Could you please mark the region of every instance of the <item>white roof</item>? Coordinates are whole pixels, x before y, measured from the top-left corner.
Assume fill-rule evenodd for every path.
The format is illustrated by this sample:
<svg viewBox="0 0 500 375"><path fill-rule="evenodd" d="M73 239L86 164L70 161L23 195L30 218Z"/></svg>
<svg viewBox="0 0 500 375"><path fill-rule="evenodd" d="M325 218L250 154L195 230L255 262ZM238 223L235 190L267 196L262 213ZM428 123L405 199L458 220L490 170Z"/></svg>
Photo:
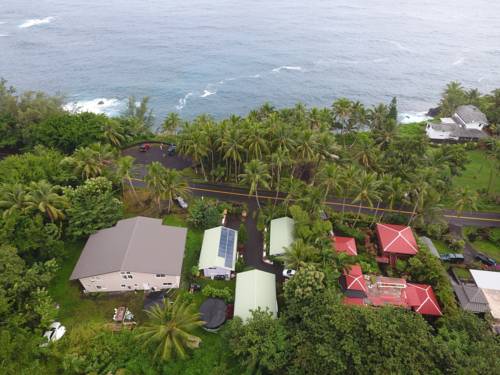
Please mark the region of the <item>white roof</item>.
<svg viewBox="0 0 500 375"><path fill-rule="evenodd" d="M235 269L237 242L237 231L224 227L220 226L218 227L209 229L205 231L200 255L198 269L204 269L214 267L229 269L234 271ZM219 248L221 240L222 229L226 231L234 233L234 240L232 246L229 245L228 249L229 253L223 256L219 256ZM226 257L230 260L231 266L226 265Z"/></svg>
<svg viewBox="0 0 500 375"><path fill-rule="evenodd" d="M284 217L272 220L270 226L270 255L280 255L285 253L285 248L289 247L293 243L294 239L294 220L288 217Z"/></svg>
<svg viewBox="0 0 500 375"><path fill-rule="evenodd" d="M441 123L446 124L455 124L455 121L453 119L448 117L443 117L445 118L441 118Z"/></svg>
<svg viewBox="0 0 500 375"><path fill-rule="evenodd" d="M256 310L260 307L262 311L268 309L276 318L278 309L276 295L275 276L274 274L258 270L253 270L244 272L237 273L234 309L234 315L239 317L245 320L251 317L251 310Z"/></svg>
<svg viewBox="0 0 500 375"><path fill-rule="evenodd" d="M485 271L479 270L470 270L471 273L477 286L482 289L487 289L496 290L500 291L500 272Z"/></svg>

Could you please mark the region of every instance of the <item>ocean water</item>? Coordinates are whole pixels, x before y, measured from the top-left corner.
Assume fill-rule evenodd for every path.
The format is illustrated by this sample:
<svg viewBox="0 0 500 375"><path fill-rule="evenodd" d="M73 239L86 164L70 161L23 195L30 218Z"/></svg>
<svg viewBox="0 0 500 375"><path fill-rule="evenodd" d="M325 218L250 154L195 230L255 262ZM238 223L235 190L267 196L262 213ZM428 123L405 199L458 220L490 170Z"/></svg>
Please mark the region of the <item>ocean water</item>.
<svg viewBox="0 0 500 375"><path fill-rule="evenodd" d="M435 105L445 84L452 80L458 80L468 87L477 87L484 93L500 86L500 1L488 0L181 0L0 0L0 75L21 90L33 89L66 94L69 107L117 115L122 110L129 95L150 96L153 109L158 118L175 110L187 119L206 112L219 119L231 113L243 114L267 101L278 107L291 106L300 101L308 105L329 106L335 99L343 96L361 101L368 105L387 102L395 95L406 120L419 119L429 107Z"/></svg>

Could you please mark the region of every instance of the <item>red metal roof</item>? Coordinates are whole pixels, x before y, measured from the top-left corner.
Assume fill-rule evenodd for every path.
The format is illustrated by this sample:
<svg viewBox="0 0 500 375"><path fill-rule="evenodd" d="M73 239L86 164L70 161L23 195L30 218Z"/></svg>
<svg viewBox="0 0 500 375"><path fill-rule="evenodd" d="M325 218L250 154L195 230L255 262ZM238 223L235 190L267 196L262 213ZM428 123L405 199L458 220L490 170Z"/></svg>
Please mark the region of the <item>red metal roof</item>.
<svg viewBox="0 0 500 375"><path fill-rule="evenodd" d="M383 253L390 253L414 255L418 252L418 247L412 231L410 227L406 226L390 224L377 224L376 228L377 234Z"/></svg>
<svg viewBox="0 0 500 375"><path fill-rule="evenodd" d="M413 308L415 312L425 315L441 316L442 313L431 285L419 284L407 283L406 293L408 305L409 305Z"/></svg>
<svg viewBox="0 0 500 375"><path fill-rule="evenodd" d="M357 264L352 266L348 272L344 272L345 276L346 284L346 288L349 290L353 290L367 292L367 287L360 265Z"/></svg>
<svg viewBox="0 0 500 375"><path fill-rule="evenodd" d="M344 304L353 305L363 305L365 304L363 298L348 297L344 297L343 302Z"/></svg>
<svg viewBox="0 0 500 375"><path fill-rule="evenodd" d="M351 237L347 237L336 236L332 237L332 247L338 252L343 252L349 254L347 255L356 256L357 254L357 250L356 246L355 239Z"/></svg>

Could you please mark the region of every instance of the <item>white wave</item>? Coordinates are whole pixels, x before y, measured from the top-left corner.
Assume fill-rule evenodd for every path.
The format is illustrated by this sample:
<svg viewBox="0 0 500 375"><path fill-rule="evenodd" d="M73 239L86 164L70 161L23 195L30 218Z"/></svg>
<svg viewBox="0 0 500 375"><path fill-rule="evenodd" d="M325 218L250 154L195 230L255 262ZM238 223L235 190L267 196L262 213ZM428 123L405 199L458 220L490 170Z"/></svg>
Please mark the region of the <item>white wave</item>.
<svg viewBox="0 0 500 375"><path fill-rule="evenodd" d="M39 25L48 24L52 22L55 18L55 17L50 16L42 19L31 19L27 20L23 23L18 26L20 28L28 28Z"/></svg>
<svg viewBox="0 0 500 375"><path fill-rule="evenodd" d="M460 58L453 62L452 65L454 66L458 66L463 64L465 60L465 58L464 57L460 57Z"/></svg>
<svg viewBox="0 0 500 375"><path fill-rule="evenodd" d="M0 21L0 25L2 25L6 23L5 21Z"/></svg>
<svg viewBox="0 0 500 375"><path fill-rule="evenodd" d="M0 37L6 37L9 35L7 34L0 34Z"/></svg>
<svg viewBox="0 0 500 375"><path fill-rule="evenodd" d="M432 117L427 116L427 112L423 112L409 111L410 112L405 112L398 115L398 122L401 124L406 124L410 123L426 121L432 119Z"/></svg>
<svg viewBox="0 0 500 375"><path fill-rule="evenodd" d="M224 82L226 81L222 80L217 83L222 85L223 83L224 85Z"/></svg>
<svg viewBox="0 0 500 375"><path fill-rule="evenodd" d="M216 94L216 91L214 91L204 90L203 94L199 96L201 97L199 98L203 98Z"/></svg>
<svg viewBox="0 0 500 375"><path fill-rule="evenodd" d="M228 78L224 81L233 81L237 79L234 77L230 77L232 78Z"/></svg>
<svg viewBox="0 0 500 375"><path fill-rule="evenodd" d="M260 74L257 74L249 76L249 78L259 78L262 76Z"/></svg>
<svg viewBox="0 0 500 375"><path fill-rule="evenodd" d="M273 72L278 72L278 73L282 70L299 71L303 70L302 69L302 67L298 66L282 66L272 69Z"/></svg>
<svg viewBox="0 0 500 375"><path fill-rule="evenodd" d="M105 114L109 116L117 116L124 110L125 106L125 102L115 98L96 98L96 99L77 101L71 102L66 104L63 108L68 111L76 113L86 112L90 112L98 114Z"/></svg>
<svg viewBox="0 0 500 375"><path fill-rule="evenodd" d="M384 62L388 60L387 58L376 58L378 59L373 59L372 62L377 63L379 63Z"/></svg>
<svg viewBox="0 0 500 375"><path fill-rule="evenodd" d="M412 52L412 49L409 48L405 46L399 42L391 40L390 39L389 43L397 47L399 50L408 52Z"/></svg>
<svg viewBox="0 0 500 375"><path fill-rule="evenodd" d="M188 98L193 95L191 91L184 96L184 97L179 99L178 106L177 104L176 109L180 111L181 110L184 108L187 103Z"/></svg>

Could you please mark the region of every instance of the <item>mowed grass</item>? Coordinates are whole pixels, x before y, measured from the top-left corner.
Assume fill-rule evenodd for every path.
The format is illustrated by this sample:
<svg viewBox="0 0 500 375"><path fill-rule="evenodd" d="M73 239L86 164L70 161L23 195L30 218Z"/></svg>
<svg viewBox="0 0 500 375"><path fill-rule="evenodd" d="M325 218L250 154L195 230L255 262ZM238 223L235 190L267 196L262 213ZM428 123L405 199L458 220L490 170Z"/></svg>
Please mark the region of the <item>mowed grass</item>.
<svg viewBox="0 0 500 375"><path fill-rule="evenodd" d="M440 254L457 253L462 253L462 251L452 251L444 241L432 239L432 241L434 245Z"/></svg>
<svg viewBox="0 0 500 375"><path fill-rule="evenodd" d="M478 251L482 253L483 253L489 257L494 259L497 263L500 263L500 248L493 243L489 241L485 240L477 240L473 242L471 242L471 243L474 248Z"/></svg>
<svg viewBox="0 0 500 375"><path fill-rule="evenodd" d="M55 302L60 306L58 314L58 318L68 329L80 325L92 323L101 323L103 324L112 322L113 309L120 306L127 306L135 316L137 321L140 322L144 320L143 304L144 296L144 292L129 292L111 295L103 293L88 295L83 294L81 284L77 281L70 281L69 279L71 274L83 248L85 242L78 242L74 243L67 243L66 248L68 256L60 266L60 268L51 284L49 291Z"/></svg>
<svg viewBox="0 0 500 375"><path fill-rule="evenodd" d="M479 192L486 192L490 181L490 175L493 167L493 178L491 184L491 194L496 196L500 195L500 175L497 171L497 166L492 164L492 162L488 159L485 151L481 150L472 150L466 152L470 162L467 164L465 169L460 176L455 176L453 179L453 186L458 187L466 187ZM500 205L488 201L482 197L478 203L478 209L485 210L500 211ZM453 205L450 200L449 205Z"/></svg>

